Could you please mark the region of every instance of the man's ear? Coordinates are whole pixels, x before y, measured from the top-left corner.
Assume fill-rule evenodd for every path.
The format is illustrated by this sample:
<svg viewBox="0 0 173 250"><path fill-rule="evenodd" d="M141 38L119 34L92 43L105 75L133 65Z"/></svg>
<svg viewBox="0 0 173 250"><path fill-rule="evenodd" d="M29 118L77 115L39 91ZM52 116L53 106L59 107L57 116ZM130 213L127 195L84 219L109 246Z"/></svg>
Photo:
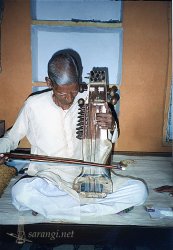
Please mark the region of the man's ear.
<svg viewBox="0 0 173 250"><path fill-rule="evenodd" d="M50 79L51 78L45 77L45 81L46 81L48 87L51 88L52 88L52 83Z"/></svg>

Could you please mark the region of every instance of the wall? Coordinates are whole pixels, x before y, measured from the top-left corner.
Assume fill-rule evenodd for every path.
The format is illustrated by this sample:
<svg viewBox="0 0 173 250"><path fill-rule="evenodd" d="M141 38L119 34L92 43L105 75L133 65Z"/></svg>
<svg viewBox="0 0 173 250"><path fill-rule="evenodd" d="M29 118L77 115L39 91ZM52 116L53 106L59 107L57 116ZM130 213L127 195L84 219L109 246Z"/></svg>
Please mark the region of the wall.
<svg viewBox="0 0 173 250"><path fill-rule="evenodd" d="M23 1L21 0L4 0L5 5L1 29L1 51L2 71L0 74L0 119L5 119L6 123L6 129L10 127L15 120L18 113L23 102L26 98L31 92L31 60L30 37L30 8L28 0Z"/></svg>
<svg viewBox="0 0 173 250"><path fill-rule="evenodd" d="M124 39L123 63L122 76L121 99L121 112L120 117L121 135L117 146L117 150L129 151L160 152L171 151L171 147L162 147L163 119L166 87L167 81L168 51L168 2L160 1L124 1L124 8L123 17Z"/></svg>
<svg viewBox="0 0 173 250"><path fill-rule="evenodd" d="M155 152L167 152L171 151L171 147L162 147L162 137L163 119L165 96L167 67L168 49L168 33L167 10L168 6L167 2L157 1L124 1L123 25L124 33L123 68L121 91L121 101L120 120L121 134L115 149L117 151L132 151ZM0 73L0 119L5 119L6 123L6 129L12 125L23 102L31 91L32 74L31 69L30 25L31 24L30 15L30 7L29 0L5 0L5 8L1 31L1 43L2 73ZM24 139L22 146L28 145Z"/></svg>

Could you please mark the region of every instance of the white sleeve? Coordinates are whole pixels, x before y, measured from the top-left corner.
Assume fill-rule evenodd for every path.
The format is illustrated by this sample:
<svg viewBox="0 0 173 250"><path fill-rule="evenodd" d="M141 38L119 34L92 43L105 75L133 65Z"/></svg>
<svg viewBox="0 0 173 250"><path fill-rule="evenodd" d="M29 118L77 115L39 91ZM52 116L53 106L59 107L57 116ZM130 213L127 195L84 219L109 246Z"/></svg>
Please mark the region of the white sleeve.
<svg viewBox="0 0 173 250"><path fill-rule="evenodd" d="M4 153L9 152L17 148L20 141L27 133L28 127L28 119L27 110L27 106L25 103L24 105L20 111L16 120L16 121L11 129L5 133L5 135L1 138L0 139L0 153Z"/></svg>
<svg viewBox="0 0 173 250"><path fill-rule="evenodd" d="M117 141L118 137L118 130L116 122L115 123L115 127L113 133L113 135L109 129L108 132L108 139L113 143L115 143Z"/></svg>

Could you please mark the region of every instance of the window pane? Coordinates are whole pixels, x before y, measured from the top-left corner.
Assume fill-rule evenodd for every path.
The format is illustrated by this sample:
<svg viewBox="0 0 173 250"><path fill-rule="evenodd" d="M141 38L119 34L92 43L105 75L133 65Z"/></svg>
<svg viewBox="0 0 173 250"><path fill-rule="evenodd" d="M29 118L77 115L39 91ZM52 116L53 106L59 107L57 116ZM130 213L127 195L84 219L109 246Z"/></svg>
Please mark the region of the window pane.
<svg viewBox="0 0 173 250"><path fill-rule="evenodd" d="M74 20L86 21L117 22L121 22L121 17L122 1L100 0L31 0L31 11L32 19L37 20L59 20L57 21L64 20L69 21Z"/></svg>

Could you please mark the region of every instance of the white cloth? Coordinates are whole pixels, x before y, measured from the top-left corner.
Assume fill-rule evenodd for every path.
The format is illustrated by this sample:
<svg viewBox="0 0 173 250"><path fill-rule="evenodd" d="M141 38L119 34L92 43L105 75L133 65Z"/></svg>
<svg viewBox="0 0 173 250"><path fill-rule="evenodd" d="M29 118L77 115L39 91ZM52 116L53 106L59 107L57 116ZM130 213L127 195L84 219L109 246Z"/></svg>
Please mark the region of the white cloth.
<svg viewBox="0 0 173 250"><path fill-rule="evenodd" d="M52 220L71 221L80 221L81 217L92 216L101 216L109 214L114 214L132 206L137 206L143 204L147 197L147 193L145 185L141 181L132 179L127 180L126 182L120 185L118 190L110 194L108 194L106 198L89 199L85 199L85 203L81 204L79 200L77 200L62 190L61 190L54 185L48 180L43 178L33 177L23 179L13 186L12 191L12 202L15 207L20 211L33 210Z"/></svg>

